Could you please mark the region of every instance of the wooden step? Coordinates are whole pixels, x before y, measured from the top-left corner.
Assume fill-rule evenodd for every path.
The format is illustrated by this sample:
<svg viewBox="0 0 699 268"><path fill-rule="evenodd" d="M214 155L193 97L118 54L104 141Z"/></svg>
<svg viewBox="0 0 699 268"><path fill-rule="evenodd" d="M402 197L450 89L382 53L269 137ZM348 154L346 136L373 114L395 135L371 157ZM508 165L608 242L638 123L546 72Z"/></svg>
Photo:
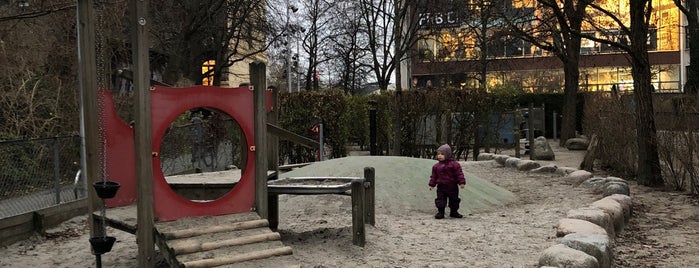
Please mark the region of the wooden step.
<svg viewBox="0 0 699 268"><path fill-rule="evenodd" d="M292 265L297 262L293 257L291 248L286 246L282 243L280 234L269 229L267 220L259 218L256 213L243 213L243 215L231 215L211 216L183 219L172 222L156 223L156 239L161 250L166 252L165 256L172 267L263 267L276 266L280 263Z"/></svg>
<svg viewBox="0 0 699 268"><path fill-rule="evenodd" d="M242 253L238 254L230 255L223 257L217 257L186 262L183 263L184 267L189 268L193 268L216 267L226 265L235 264L248 261L260 259L264 259L276 256L289 255L293 253L291 247L285 246L283 247L273 248Z"/></svg>
<svg viewBox="0 0 699 268"><path fill-rule="evenodd" d="M166 231L161 233L167 240L192 237L199 236L207 234L228 232L240 230L255 229L253 228L265 227L269 226L268 221L264 219L260 219L258 220L254 220L242 222L238 222L232 223L226 225L208 226L179 230Z"/></svg>

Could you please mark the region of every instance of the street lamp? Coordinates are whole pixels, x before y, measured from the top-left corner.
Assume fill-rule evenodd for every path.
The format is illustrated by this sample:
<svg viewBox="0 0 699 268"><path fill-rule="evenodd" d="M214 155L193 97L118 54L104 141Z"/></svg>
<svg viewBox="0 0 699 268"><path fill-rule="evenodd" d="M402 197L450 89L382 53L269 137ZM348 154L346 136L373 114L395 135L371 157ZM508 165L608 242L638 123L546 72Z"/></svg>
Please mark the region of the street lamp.
<svg viewBox="0 0 699 268"><path fill-rule="evenodd" d="M298 11L298 8L290 4L288 0L286 2L287 9L286 7L286 25L285 30L287 31L286 36L285 44L287 56L287 89L290 94L292 90L291 77L291 66L292 58L291 60L292 55L290 42L291 40L291 30L289 22L290 22L290 11L294 13Z"/></svg>

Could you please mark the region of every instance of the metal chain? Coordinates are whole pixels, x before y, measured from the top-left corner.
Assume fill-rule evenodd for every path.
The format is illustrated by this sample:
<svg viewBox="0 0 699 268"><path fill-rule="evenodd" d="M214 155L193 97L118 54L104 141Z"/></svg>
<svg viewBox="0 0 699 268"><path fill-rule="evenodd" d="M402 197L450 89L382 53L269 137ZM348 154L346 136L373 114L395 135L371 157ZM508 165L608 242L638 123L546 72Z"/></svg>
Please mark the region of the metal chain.
<svg viewBox="0 0 699 268"><path fill-rule="evenodd" d="M106 69L105 58L104 21L105 3L101 1L96 1L96 17L97 21L96 34L96 41L97 75L97 90L106 90L104 76ZM107 155L106 128L104 120L105 103L102 97L101 98L98 93L98 127L101 148L100 155L101 168L100 173L101 180L105 182L109 180L107 170Z"/></svg>

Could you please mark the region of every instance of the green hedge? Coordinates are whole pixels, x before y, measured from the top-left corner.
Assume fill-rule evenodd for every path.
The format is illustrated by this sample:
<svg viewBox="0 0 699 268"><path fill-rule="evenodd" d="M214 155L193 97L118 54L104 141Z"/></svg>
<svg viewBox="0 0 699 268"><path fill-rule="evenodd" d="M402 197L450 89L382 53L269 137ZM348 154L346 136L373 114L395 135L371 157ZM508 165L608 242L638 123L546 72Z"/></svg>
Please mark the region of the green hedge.
<svg viewBox="0 0 699 268"><path fill-rule="evenodd" d="M398 95L393 91L376 95L349 95L339 90L327 91L312 91L289 94L280 92L280 106L279 125L288 130L315 140L317 136L310 132L310 128L318 122L323 122L325 143L331 150L328 157L333 158L343 157L348 154L347 145L356 145L368 151L369 141L369 100L375 100L377 104L377 150L382 154L387 154L393 135L395 102L399 99L401 111L401 156L433 157L434 150L442 143L449 143L455 146L455 154L465 157L473 146L479 125L482 133L484 124L493 114L504 114L512 111L518 106L526 108L531 101L539 108L543 102L546 107L547 119L550 123L552 111L562 111L563 94L519 94L510 90L496 90L489 94L450 88L437 90L416 90L404 91ZM295 163L315 161L317 151L282 141L280 145L281 162ZM553 133L549 128L546 133Z"/></svg>

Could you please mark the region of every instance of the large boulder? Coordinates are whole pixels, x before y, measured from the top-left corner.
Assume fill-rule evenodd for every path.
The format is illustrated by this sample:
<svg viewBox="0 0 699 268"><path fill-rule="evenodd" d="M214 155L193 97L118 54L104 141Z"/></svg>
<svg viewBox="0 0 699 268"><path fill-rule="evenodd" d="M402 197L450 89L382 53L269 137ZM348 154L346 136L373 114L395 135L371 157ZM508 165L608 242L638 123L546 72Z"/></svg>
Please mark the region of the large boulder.
<svg viewBox="0 0 699 268"><path fill-rule="evenodd" d="M494 160L495 158L495 154L491 153L479 153L477 157L477 161L483 161Z"/></svg>
<svg viewBox="0 0 699 268"><path fill-rule="evenodd" d="M587 150L587 149L589 145L589 141L585 138L572 138L565 141L564 147L568 149L569 150Z"/></svg>
<svg viewBox="0 0 699 268"><path fill-rule="evenodd" d="M541 166L538 162L530 160L520 160L517 164L517 166L516 166L519 171L528 171L541 167Z"/></svg>
<svg viewBox="0 0 699 268"><path fill-rule="evenodd" d="M600 268L608 268L612 267L613 259L613 252L612 252L610 239L609 236L573 233L565 236L561 241L561 243L569 247L583 252L596 258Z"/></svg>
<svg viewBox="0 0 699 268"><path fill-rule="evenodd" d="M612 198L604 198L599 200L592 203L591 207L599 208L609 214L611 218L614 223L615 230L617 233L622 230L626 221L624 214L624 210L621 204Z"/></svg>
<svg viewBox="0 0 699 268"><path fill-rule="evenodd" d="M570 182L575 185L578 185L589 179L593 177L593 173L583 170L577 170L565 176L565 180Z"/></svg>
<svg viewBox="0 0 699 268"><path fill-rule="evenodd" d="M595 224L585 220L564 218L560 219L558 224L556 227L556 237L562 237L571 233L597 234L604 235L608 235L605 229Z"/></svg>
<svg viewBox="0 0 699 268"><path fill-rule="evenodd" d="M624 183L616 182L609 182L605 184L605 187L603 192L603 196L608 196L616 194L626 195L629 196L630 194L630 190L628 184Z"/></svg>
<svg viewBox="0 0 699 268"><path fill-rule="evenodd" d="M584 252L574 249L562 244L557 244L546 249L539 258L539 266L563 267L570 268L598 268L599 264L596 258Z"/></svg>
<svg viewBox="0 0 699 268"><path fill-rule="evenodd" d="M495 162L502 166L505 166L507 159L508 159L511 157L507 155L495 155L495 156L494 160L497 161Z"/></svg>
<svg viewBox="0 0 699 268"><path fill-rule="evenodd" d="M553 151L546 138L542 136L538 136L534 141L534 145L530 147L530 154L531 160L555 160L555 155Z"/></svg>
<svg viewBox="0 0 699 268"><path fill-rule="evenodd" d="M631 197L629 195L615 194L614 194L609 196L605 197L605 199L612 199L616 201L621 205L624 212L625 223L629 221L633 213L633 205Z"/></svg>
<svg viewBox="0 0 699 268"><path fill-rule="evenodd" d="M605 229L607 233L610 237L615 237L615 232L614 223L609 214L602 210L598 208L590 207L581 207L583 208L571 209L566 213L566 217L572 219L576 219L588 221L597 225Z"/></svg>

